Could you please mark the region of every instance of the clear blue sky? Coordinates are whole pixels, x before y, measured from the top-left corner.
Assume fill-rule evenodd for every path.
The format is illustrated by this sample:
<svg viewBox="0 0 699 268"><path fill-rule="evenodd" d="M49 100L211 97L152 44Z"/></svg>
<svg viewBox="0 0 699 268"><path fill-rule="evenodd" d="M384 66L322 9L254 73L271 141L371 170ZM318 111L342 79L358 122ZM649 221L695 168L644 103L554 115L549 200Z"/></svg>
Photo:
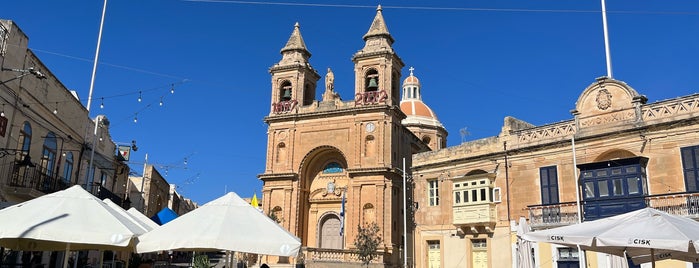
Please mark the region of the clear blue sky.
<svg viewBox="0 0 699 268"><path fill-rule="evenodd" d="M265 167L266 127L262 119L270 110L271 83L268 68L281 59L280 51L298 21L311 56L310 62L324 77L327 66L334 70L336 89L345 100L353 99L353 54L363 46L362 36L367 32L378 4L383 5L388 28L395 40L394 48L406 64L403 76L411 65L422 84L423 99L436 113L449 132L448 146L461 144L460 128L468 128L467 141L497 135L506 115L539 125L570 119L578 95L598 77L606 74L600 1L582 0L361 1L287 1L281 2L138 0L111 0L108 4L90 115L105 114L111 121L112 138L119 144L137 140L139 151L132 154L132 168L140 174L145 156L164 173L167 166L167 181L183 186L178 191L202 205L230 191L246 196L259 195L262 183L256 178ZM699 92L699 2L682 0L607 0L608 17L614 78L625 81L652 102ZM29 46L65 86L77 92L86 105L103 1L36 1L3 1L0 10L0 18L14 20L29 37ZM171 84L175 84L175 94L169 94ZM324 90L320 86L317 91L317 100ZM162 97L165 106L157 105ZM143 101L137 102L141 90ZM187 157L187 169L182 168Z"/></svg>

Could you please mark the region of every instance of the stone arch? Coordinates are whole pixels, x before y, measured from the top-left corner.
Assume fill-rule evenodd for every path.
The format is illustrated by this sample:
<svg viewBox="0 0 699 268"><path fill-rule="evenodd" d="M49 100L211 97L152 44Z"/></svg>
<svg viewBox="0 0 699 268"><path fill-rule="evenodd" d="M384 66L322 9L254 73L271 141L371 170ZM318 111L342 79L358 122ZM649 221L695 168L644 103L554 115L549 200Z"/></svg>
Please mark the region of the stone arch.
<svg viewBox="0 0 699 268"><path fill-rule="evenodd" d="M633 99L640 96L638 92L624 82L606 78L601 78L594 82L583 91L576 102L576 111L579 112L581 117L586 117L618 110L629 109L633 107L632 103Z"/></svg>
<svg viewBox="0 0 699 268"><path fill-rule="evenodd" d="M294 98L293 93L293 87L291 81L285 79L285 80L280 81L279 86L278 92L278 96L280 101L286 101L290 100ZM285 98L285 92L286 94L288 90L289 98Z"/></svg>
<svg viewBox="0 0 699 268"><path fill-rule="evenodd" d="M611 149L613 150L606 151L602 153L595 158L594 162L598 162L608 160L617 159L621 159L635 157L636 155L629 151L621 149Z"/></svg>
<svg viewBox="0 0 699 268"><path fill-rule="evenodd" d="M338 213L334 211L329 211L319 215L316 230L318 230L316 234L317 248L343 249L342 241L341 230L340 231L341 225L340 221L342 219Z"/></svg>
<svg viewBox="0 0 699 268"><path fill-rule="evenodd" d="M380 78L378 70L372 67L373 68L368 68L365 72L363 77L364 83L364 84L363 88L365 92L372 91L380 90ZM373 78L378 88L372 89L369 88L370 82Z"/></svg>

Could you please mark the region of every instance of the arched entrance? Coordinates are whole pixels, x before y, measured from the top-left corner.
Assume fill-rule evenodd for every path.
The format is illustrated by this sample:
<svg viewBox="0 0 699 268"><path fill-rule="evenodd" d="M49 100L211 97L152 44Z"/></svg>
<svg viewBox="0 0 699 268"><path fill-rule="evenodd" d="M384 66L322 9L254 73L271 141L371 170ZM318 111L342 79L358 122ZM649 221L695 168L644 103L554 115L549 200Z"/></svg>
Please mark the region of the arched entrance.
<svg viewBox="0 0 699 268"><path fill-rule="evenodd" d="M342 245L341 226L340 219L337 215L333 214L328 214L321 219L319 226L319 234L318 247L326 249L343 249Z"/></svg>

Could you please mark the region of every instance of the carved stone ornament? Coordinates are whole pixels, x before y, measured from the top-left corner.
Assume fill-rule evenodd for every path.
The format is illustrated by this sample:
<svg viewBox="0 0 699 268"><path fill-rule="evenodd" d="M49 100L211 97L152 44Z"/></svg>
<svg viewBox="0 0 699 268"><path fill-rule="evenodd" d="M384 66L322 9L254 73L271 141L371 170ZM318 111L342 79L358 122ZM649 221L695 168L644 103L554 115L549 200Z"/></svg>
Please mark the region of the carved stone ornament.
<svg viewBox="0 0 699 268"><path fill-rule="evenodd" d="M611 107L612 99L612 95L607 89L603 88L598 91L596 98L597 106L597 108L601 110L605 110Z"/></svg>

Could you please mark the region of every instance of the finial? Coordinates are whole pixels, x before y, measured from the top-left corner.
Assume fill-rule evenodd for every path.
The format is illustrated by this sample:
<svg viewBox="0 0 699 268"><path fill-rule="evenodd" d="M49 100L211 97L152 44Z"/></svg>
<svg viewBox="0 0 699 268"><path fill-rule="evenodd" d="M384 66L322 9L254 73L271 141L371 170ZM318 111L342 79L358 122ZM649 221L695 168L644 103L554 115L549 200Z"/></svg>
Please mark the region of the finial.
<svg viewBox="0 0 699 268"><path fill-rule="evenodd" d="M377 12L378 10L379 12L382 11L382 8L380 4L379 4L377 8Z"/></svg>
<svg viewBox="0 0 699 268"><path fill-rule="evenodd" d="M409 68L410 74L410 76L413 76L413 72L414 68L412 66Z"/></svg>
<svg viewBox="0 0 699 268"><path fill-rule="evenodd" d="M296 22L294 26L296 28L300 28L300 26L299 22Z"/></svg>

